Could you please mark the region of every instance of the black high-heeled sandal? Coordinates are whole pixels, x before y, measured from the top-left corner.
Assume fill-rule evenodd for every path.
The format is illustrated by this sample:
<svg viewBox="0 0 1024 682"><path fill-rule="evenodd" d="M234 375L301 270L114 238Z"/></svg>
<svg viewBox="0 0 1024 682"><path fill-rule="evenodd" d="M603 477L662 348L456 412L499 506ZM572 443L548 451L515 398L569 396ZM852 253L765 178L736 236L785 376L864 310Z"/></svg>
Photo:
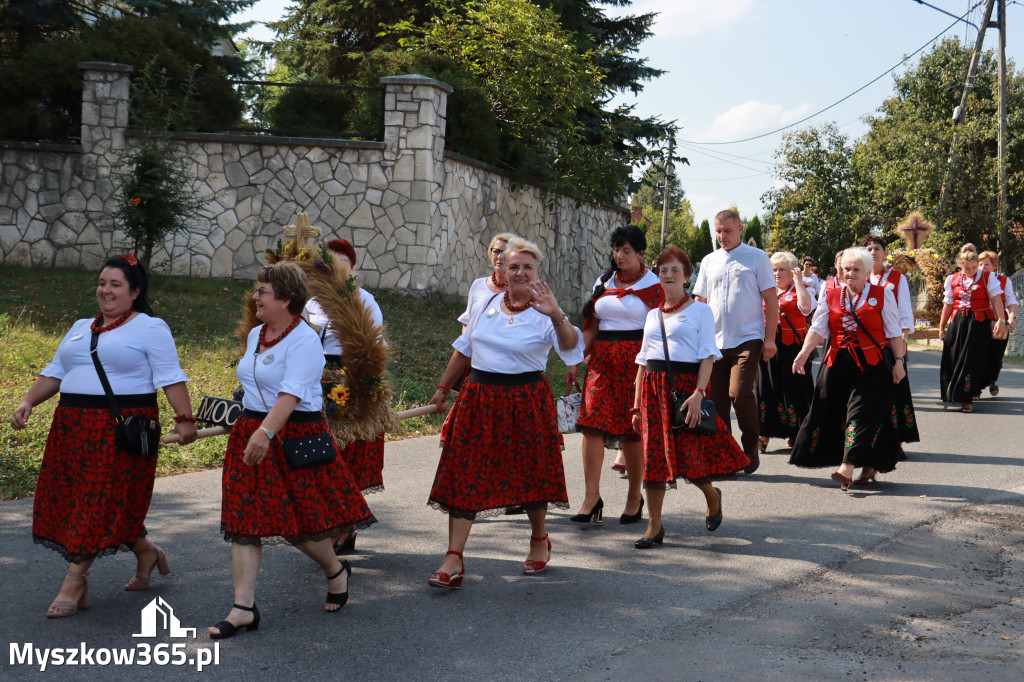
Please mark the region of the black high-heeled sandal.
<svg viewBox="0 0 1024 682"><path fill-rule="evenodd" d="M595 523L602 522L603 514L603 500L599 497L597 502L589 513L581 513L570 517L569 521L580 523Z"/></svg>
<svg viewBox="0 0 1024 682"><path fill-rule="evenodd" d="M341 543L335 543L333 547L335 555L338 556L342 554L353 552L355 549L356 535L357 535L356 531L352 531L350 535Z"/></svg>
<svg viewBox="0 0 1024 682"><path fill-rule="evenodd" d="M721 525L723 519L722 506L722 493L720 489L714 488L718 495L719 499L719 511L714 515L706 516L706 526L707 530L713 532Z"/></svg>
<svg viewBox="0 0 1024 682"><path fill-rule="evenodd" d="M236 603L232 607L240 610L252 612L255 616L251 623L237 626L227 620L223 620L211 626L219 630L218 634L209 633L210 638L216 640L229 638L234 636L242 630L250 630L254 631L258 629L261 617L260 613L255 603L250 607L243 606Z"/></svg>
<svg viewBox="0 0 1024 682"><path fill-rule="evenodd" d="M325 603L339 606L339 609L330 610L324 609L329 613L337 613L347 602L349 594L348 585L346 585L346 590L341 593L333 593L328 590ZM351 579L351 567L348 561L340 561L341 566L335 574L327 578L328 581L335 579L343 573L341 572L347 572L349 580Z"/></svg>

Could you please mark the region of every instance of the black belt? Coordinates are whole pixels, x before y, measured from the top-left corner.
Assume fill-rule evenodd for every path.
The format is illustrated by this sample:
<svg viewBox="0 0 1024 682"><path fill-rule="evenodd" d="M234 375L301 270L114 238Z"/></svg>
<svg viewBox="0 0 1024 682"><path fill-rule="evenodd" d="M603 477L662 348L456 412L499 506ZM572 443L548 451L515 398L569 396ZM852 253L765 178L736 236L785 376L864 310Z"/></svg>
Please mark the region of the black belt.
<svg viewBox="0 0 1024 682"><path fill-rule="evenodd" d="M472 369L467 377L468 381L487 385L508 386L524 385L538 382L544 380L544 375L542 371L537 371L514 374L510 374L490 372L476 369Z"/></svg>
<svg viewBox="0 0 1024 682"><path fill-rule="evenodd" d="M293 410L286 422L290 423L306 423L319 421L325 418L323 413L318 411L302 411ZM244 409L241 416L252 419L264 419L268 413L248 409Z"/></svg>
<svg viewBox="0 0 1024 682"><path fill-rule="evenodd" d="M109 409L109 402L104 394L95 395L91 394L60 393L59 405L68 407L88 409ZM157 407L157 396L155 392L144 394L114 395L119 407L125 409Z"/></svg>
<svg viewBox="0 0 1024 682"><path fill-rule="evenodd" d="M599 331L595 339L599 341L639 341L643 339L643 328L632 330L617 330Z"/></svg>
<svg viewBox="0 0 1024 682"><path fill-rule="evenodd" d="M656 359L647 359L647 371L652 372L665 372L670 368L673 373L697 375L701 363L672 361L668 364L664 360Z"/></svg>

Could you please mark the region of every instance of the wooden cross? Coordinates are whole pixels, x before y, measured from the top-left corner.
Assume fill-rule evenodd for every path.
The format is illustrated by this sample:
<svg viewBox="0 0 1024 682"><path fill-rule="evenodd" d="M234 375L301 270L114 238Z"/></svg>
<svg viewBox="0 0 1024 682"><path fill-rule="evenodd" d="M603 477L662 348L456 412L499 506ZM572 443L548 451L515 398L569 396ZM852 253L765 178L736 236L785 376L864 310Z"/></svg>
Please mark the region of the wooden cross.
<svg viewBox="0 0 1024 682"><path fill-rule="evenodd" d="M932 227L926 224L922 224L918 217L914 217L911 224L901 229L905 233L909 233L913 243L912 248L916 250L919 246L919 237L922 241L932 232Z"/></svg>
<svg viewBox="0 0 1024 682"><path fill-rule="evenodd" d="M299 212L296 217L295 225L286 225L283 230L286 237L292 237L296 249L296 253L307 247L307 241L310 239L316 240L322 236L322 231L319 227L310 225L307 214L303 212Z"/></svg>

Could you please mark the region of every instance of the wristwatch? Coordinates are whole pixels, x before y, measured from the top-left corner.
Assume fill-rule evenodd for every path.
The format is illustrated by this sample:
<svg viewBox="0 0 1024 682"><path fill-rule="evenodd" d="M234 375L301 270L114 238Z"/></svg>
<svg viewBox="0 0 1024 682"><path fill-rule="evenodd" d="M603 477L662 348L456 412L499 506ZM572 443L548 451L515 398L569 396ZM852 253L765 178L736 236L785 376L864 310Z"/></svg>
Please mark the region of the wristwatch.
<svg viewBox="0 0 1024 682"><path fill-rule="evenodd" d="M268 439L272 440L275 438L275 434L268 428L261 425L257 428L263 432L267 435Z"/></svg>

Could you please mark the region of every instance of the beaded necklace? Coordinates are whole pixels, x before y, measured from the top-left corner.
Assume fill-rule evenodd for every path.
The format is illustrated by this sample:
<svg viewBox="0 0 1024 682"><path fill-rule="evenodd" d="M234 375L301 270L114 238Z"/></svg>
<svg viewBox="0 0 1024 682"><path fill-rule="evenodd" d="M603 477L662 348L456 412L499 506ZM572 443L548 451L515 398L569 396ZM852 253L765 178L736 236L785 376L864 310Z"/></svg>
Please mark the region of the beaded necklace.
<svg viewBox="0 0 1024 682"><path fill-rule="evenodd" d="M625 285L633 283L641 279L646 274L646 267L642 264L638 274L632 277L625 277L619 272L616 273L616 278L619 284Z"/></svg>
<svg viewBox="0 0 1024 682"><path fill-rule="evenodd" d="M296 317L290 325L277 337L270 341L266 341L266 336L267 324L263 325L260 331L257 349L257 355L259 352L259 347L263 346L265 350L275 345L285 338L287 335L301 323L302 319L301 317Z"/></svg>
<svg viewBox="0 0 1024 682"><path fill-rule="evenodd" d="M135 310L130 309L113 322L108 325L100 326L104 316L100 313L90 326L91 331L95 334L100 334L109 331L118 327L125 323Z"/></svg>
<svg viewBox="0 0 1024 682"><path fill-rule="evenodd" d="M499 284L496 277L496 273L492 273L490 276L490 279L494 287L499 289L503 289L507 287L507 282L504 284Z"/></svg>
<svg viewBox="0 0 1024 682"><path fill-rule="evenodd" d="M533 300L532 298L525 303L520 306L516 306L511 303L510 293L506 291L503 298L503 302L506 307L510 312L515 313L521 312L529 307L529 305Z"/></svg>
<svg viewBox="0 0 1024 682"><path fill-rule="evenodd" d="M672 313L680 309L683 305L687 303L690 299L689 295L684 294L684 298L677 303L671 306L667 307L663 304L659 307L663 314L667 314Z"/></svg>

